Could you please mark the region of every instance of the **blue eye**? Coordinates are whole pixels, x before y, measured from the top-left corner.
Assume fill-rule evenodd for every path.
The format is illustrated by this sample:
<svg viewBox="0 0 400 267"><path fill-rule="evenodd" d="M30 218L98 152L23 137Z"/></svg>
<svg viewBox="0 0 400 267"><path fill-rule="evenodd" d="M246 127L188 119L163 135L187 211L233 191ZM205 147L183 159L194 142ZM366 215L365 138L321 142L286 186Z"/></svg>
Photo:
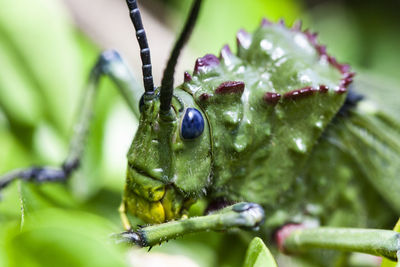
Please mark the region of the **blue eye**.
<svg viewBox="0 0 400 267"><path fill-rule="evenodd" d="M197 109L193 108L187 108L184 116L181 123L181 136L182 138L187 140L196 138L200 136L204 130L204 120L202 114Z"/></svg>

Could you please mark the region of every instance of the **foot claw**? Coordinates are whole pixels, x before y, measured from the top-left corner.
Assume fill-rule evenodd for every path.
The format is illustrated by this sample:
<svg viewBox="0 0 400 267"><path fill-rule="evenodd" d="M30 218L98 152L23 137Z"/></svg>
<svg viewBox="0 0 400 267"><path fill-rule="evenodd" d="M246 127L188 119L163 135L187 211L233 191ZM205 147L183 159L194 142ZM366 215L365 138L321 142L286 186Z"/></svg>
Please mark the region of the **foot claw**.
<svg viewBox="0 0 400 267"><path fill-rule="evenodd" d="M243 225L241 228L248 230L252 230L256 231L258 230L260 225L264 222L265 218L265 213L262 207L259 205L255 203L239 203L235 205L234 205L232 209L234 211L242 214Z"/></svg>
<svg viewBox="0 0 400 267"><path fill-rule="evenodd" d="M129 230L131 231L126 231L121 233L113 234L111 237L116 241L114 242L118 244L123 243L134 244L139 246L141 247L145 247L147 246L141 234L137 231Z"/></svg>

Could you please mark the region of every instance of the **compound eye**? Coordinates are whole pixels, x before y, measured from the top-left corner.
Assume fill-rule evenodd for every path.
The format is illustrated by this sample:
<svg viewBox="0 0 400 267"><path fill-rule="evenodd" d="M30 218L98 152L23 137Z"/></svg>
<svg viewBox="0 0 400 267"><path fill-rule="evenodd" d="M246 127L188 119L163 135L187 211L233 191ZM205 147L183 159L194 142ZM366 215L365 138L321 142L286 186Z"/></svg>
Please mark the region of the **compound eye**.
<svg viewBox="0 0 400 267"><path fill-rule="evenodd" d="M182 139L187 140L189 140L194 139L198 137L203 133L204 129L204 120L202 115L200 111L194 108L187 108L184 116L181 122L181 131L180 131Z"/></svg>

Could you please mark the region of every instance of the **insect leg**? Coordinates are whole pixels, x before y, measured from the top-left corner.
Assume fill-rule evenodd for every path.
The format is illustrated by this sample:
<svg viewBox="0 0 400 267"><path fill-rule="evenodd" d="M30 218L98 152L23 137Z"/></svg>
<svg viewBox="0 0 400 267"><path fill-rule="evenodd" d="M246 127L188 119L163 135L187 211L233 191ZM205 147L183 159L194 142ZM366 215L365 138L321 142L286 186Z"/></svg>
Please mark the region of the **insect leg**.
<svg viewBox="0 0 400 267"><path fill-rule="evenodd" d="M81 107L78 121L75 127L75 132L70 143L70 148L66 159L60 167L49 167L47 166L13 170L0 178L0 190L6 187L14 180L19 179L27 181L44 182L54 182L63 181L67 179L73 171L79 167L79 163L82 156L84 147L89 129L95 101L96 94L100 78L103 76L109 76L116 85L123 97L134 114L138 117L139 113L138 103L143 91L142 87L137 83L127 65L116 51L110 50L102 53L90 73L88 83L85 89L85 93Z"/></svg>
<svg viewBox="0 0 400 267"><path fill-rule="evenodd" d="M238 227L250 230L257 230L259 226L263 223L265 217L263 208L259 204L242 202L227 207L214 213L208 215L183 219L155 225L148 226L140 228L135 231L128 231L120 234L120 238L124 241L136 244L143 247L152 246L160 243L164 241L191 233L209 230L226 230L232 228Z"/></svg>
<svg viewBox="0 0 400 267"><path fill-rule="evenodd" d="M388 258L388 259L397 261L399 250L400 252L400 233L389 230L370 229L350 228L344 228L322 227L306 229L308 228L295 227L292 232L287 234L282 240L278 240L278 245L281 241L281 248L288 253L293 253L307 249L313 248L332 249L351 252L357 252L366 253L378 256L382 256Z"/></svg>
<svg viewBox="0 0 400 267"><path fill-rule="evenodd" d="M131 224L127 216L126 205L125 201L123 200L119 208L119 212L121 221L125 230L128 231L132 228Z"/></svg>

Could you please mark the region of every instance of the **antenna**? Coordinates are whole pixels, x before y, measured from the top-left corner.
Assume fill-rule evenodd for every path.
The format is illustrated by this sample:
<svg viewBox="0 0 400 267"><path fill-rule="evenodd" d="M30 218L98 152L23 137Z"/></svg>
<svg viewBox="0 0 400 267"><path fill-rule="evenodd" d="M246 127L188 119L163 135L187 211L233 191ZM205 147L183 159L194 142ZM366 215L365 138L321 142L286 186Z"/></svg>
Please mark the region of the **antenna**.
<svg viewBox="0 0 400 267"><path fill-rule="evenodd" d="M187 19L184 27L179 37L176 42L163 74L161 85L160 94L160 101L161 103L160 108L160 112L165 114L169 112L173 93L174 73L178 58L183 46L184 46L194 26L198 17L202 0L195 0L192 6L191 11Z"/></svg>
<svg viewBox="0 0 400 267"><path fill-rule="evenodd" d="M134 26L136 31L136 35L140 48L140 52L142 63L142 68L144 88L146 94L154 94L154 84L152 74L152 68L150 55L150 51L147 40L146 34L143 26L140 12L136 0L126 0L129 9L130 15L131 20Z"/></svg>

